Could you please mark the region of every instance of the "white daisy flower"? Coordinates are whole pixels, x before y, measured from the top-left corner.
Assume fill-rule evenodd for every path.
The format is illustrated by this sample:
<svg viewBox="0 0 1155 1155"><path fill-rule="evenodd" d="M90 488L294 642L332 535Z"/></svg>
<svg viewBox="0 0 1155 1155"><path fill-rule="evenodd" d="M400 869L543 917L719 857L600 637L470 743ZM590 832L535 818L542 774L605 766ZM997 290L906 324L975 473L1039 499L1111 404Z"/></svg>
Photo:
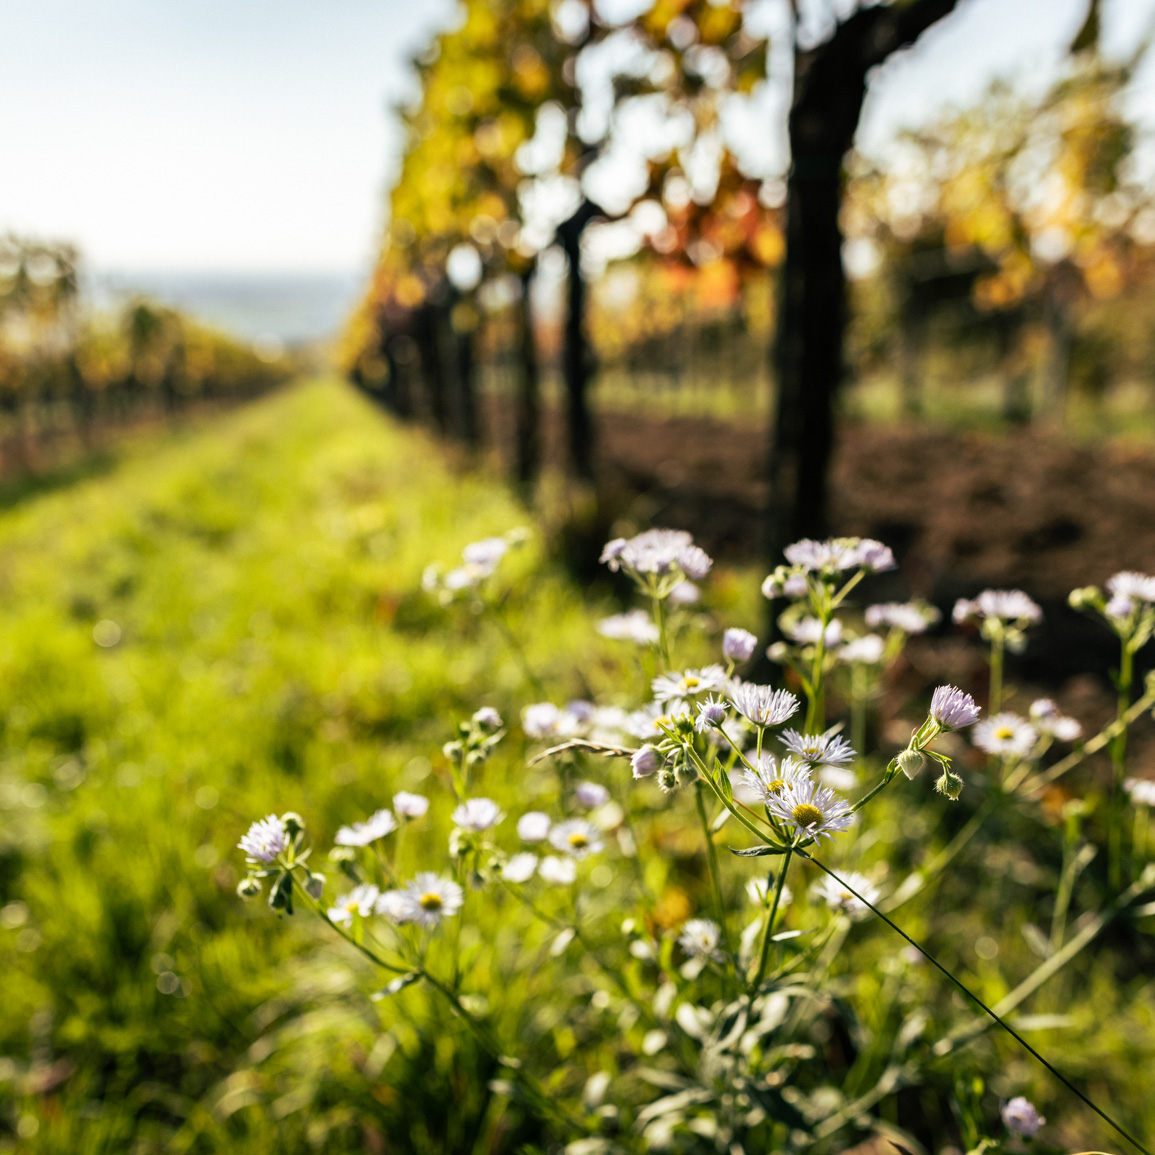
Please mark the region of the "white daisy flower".
<svg viewBox="0 0 1155 1155"><path fill-rule="evenodd" d="M431 872L421 872L416 875L413 881L399 892L405 897L399 907L404 916L397 921L412 922L426 928L437 927L443 918L457 914L463 905L464 895L462 888L454 881Z"/></svg>
<svg viewBox="0 0 1155 1155"><path fill-rule="evenodd" d="M813 766L818 764L839 765L853 761L856 753L850 743L840 736L838 728L834 727L819 735L802 734L792 729L783 731L781 738L787 750L800 760Z"/></svg>
<svg viewBox="0 0 1155 1155"><path fill-rule="evenodd" d="M429 805L429 798L418 794L405 792L399 792L393 796L393 805L395 814L404 819L415 819L421 817L427 812Z"/></svg>
<svg viewBox="0 0 1155 1155"><path fill-rule="evenodd" d="M874 665L880 663L885 653L885 642L879 635L871 633L860 637L851 639L844 643L837 652L838 660L848 665L860 664L865 665Z"/></svg>
<svg viewBox="0 0 1155 1155"><path fill-rule="evenodd" d="M989 718L977 724L972 732L972 740L978 748L991 755L1026 757L1031 753L1038 739L1038 733L1032 725L1014 713L1004 712Z"/></svg>
<svg viewBox="0 0 1155 1155"><path fill-rule="evenodd" d="M517 834L523 841L533 843L540 842L546 839L549 833L551 821L547 814L537 811L531 811L522 815L517 824Z"/></svg>
<svg viewBox="0 0 1155 1155"><path fill-rule="evenodd" d="M781 791L768 794L767 804L772 814L793 828L795 833L817 839L823 836L831 837L836 833L847 829L852 823L853 815L847 802L833 791L807 778L796 778L785 785Z"/></svg>
<svg viewBox="0 0 1155 1155"><path fill-rule="evenodd" d="M936 688L932 696L930 716L945 729L958 730L971 725L979 719L980 709L970 695L955 687L947 685Z"/></svg>
<svg viewBox="0 0 1155 1155"><path fill-rule="evenodd" d="M689 956L699 958L718 958L720 954L718 947L720 939L720 926L711 919L690 919L683 926L678 943Z"/></svg>
<svg viewBox="0 0 1155 1155"><path fill-rule="evenodd" d="M505 816L495 802L487 798L474 798L467 800L456 808L450 818L458 827L479 833L496 826Z"/></svg>
<svg viewBox="0 0 1155 1155"><path fill-rule="evenodd" d="M670 591L668 599L671 605L680 606L695 605L701 598L701 592L699 588L694 582L684 580L677 583Z"/></svg>
<svg viewBox="0 0 1155 1155"><path fill-rule="evenodd" d="M766 876L754 876L746 884L746 893L750 901L757 906L768 907L773 899L774 888ZM779 900L779 910L792 903L793 895L789 885L784 885Z"/></svg>
<svg viewBox="0 0 1155 1155"><path fill-rule="evenodd" d="M288 843L287 833L281 820L278 816L271 814L264 819L254 822L238 844L250 860L267 864L275 860L285 849Z"/></svg>
<svg viewBox="0 0 1155 1155"><path fill-rule="evenodd" d="M651 702L627 716L626 725L628 733L635 737L642 739L661 738L665 736L663 728L671 727L676 717L691 717L691 708L688 702L681 700L673 700L665 702Z"/></svg>
<svg viewBox="0 0 1155 1155"><path fill-rule="evenodd" d="M652 690L655 700L662 703L720 691L725 688L727 681L725 670L719 665L712 665L699 669L689 669L679 673L670 673L661 675L652 681Z"/></svg>
<svg viewBox="0 0 1155 1155"><path fill-rule="evenodd" d="M572 819L555 825L549 832L548 840L555 849L570 855L576 859L581 859L592 853L600 852L604 845L600 832L588 822L580 819Z"/></svg>
<svg viewBox="0 0 1155 1155"><path fill-rule="evenodd" d="M821 783L837 791L845 792L854 790L859 784L858 774L844 766L828 765L819 765L814 770L814 777Z"/></svg>
<svg viewBox="0 0 1155 1155"><path fill-rule="evenodd" d="M813 893L829 906L847 913L855 921L865 917L870 913L869 907L847 888L830 876L825 876L822 881L814 886ZM858 872L850 872L845 875L844 881L868 902L874 905L880 896L880 891L867 877Z"/></svg>
<svg viewBox="0 0 1155 1155"><path fill-rule="evenodd" d="M335 906L329 909L328 914L330 921L342 925L351 923L355 914L368 917L375 913L380 895L377 887L370 884L360 884L349 893L338 898Z"/></svg>
<svg viewBox="0 0 1155 1155"><path fill-rule="evenodd" d="M609 791L601 784L589 781L581 781L575 787L575 796L578 803L586 809L595 809L605 804L610 799Z"/></svg>
<svg viewBox="0 0 1155 1155"><path fill-rule="evenodd" d="M380 809L364 822L356 822L349 826L340 827L334 839L335 843L340 846L361 847L366 846L379 839L385 837L397 829L397 823L392 812L387 809Z"/></svg>
<svg viewBox="0 0 1155 1155"><path fill-rule="evenodd" d="M554 703L545 702L529 705L522 711L522 724L523 730L527 737L538 739L552 736L556 734L561 717L560 709Z"/></svg>
<svg viewBox="0 0 1155 1155"><path fill-rule="evenodd" d="M1124 780L1123 787L1134 804L1155 807L1155 780L1139 779L1131 777Z"/></svg>
<svg viewBox="0 0 1155 1155"><path fill-rule="evenodd" d="M761 758L753 763L754 768L743 770L741 777L743 782L757 796L759 803L768 804L771 798L780 794L791 783L808 781L810 777L809 766L789 756L783 757L780 762L773 754L764 753Z"/></svg>
<svg viewBox="0 0 1155 1155"><path fill-rule="evenodd" d="M527 852L522 852L514 855L502 866L502 879L519 885L530 880L536 872L538 861L537 855Z"/></svg>
<svg viewBox="0 0 1155 1155"><path fill-rule="evenodd" d="M1039 699L1032 703L1029 709L1030 720L1040 733L1048 734L1061 741L1068 742L1074 741L1082 735L1082 726L1076 719L1063 715L1054 702L1049 699Z"/></svg>
<svg viewBox="0 0 1155 1155"><path fill-rule="evenodd" d="M497 566L509 548L509 544L504 538L496 537L491 537L467 545L462 552L463 559L467 566L473 567L487 576L495 571Z"/></svg>
<svg viewBox="0 0 1155 1155"><path fill-rule="evenodd" d="M577 868L576 860L571 857L563 858L551 855L542 859L538 868L538 874L544 881L556 885L570 885L576 880Z"/></svg>
<svg viewBox="0 0 1155 1155"><path fill-rule="evenodd" d="M601 635L610 639L630 641L640 645L656 645L660 637L659 629L646 612L640 609L635 609L625 613L614 615L602 620L597 628Z"/></svg>
<svg viewBox="0 0 1155 1155"><path fill-rule="evenodd" d="M787 720L797 711L799 704L797 697L788 691L749 683L743 683L731 688L731 702L740 714L756 725L764 727L771 727L779 725Z"/></svg>
<svg viewBox="0 0 1155 1155"><path fill-rule="evenodd" d="M841 640L843 627L839 618L832 619L823 630L821 621L811 615L783 627L785 633L795 642L800 645L815 645L823 637L825 649L832 649L838 645Z"/></svg>

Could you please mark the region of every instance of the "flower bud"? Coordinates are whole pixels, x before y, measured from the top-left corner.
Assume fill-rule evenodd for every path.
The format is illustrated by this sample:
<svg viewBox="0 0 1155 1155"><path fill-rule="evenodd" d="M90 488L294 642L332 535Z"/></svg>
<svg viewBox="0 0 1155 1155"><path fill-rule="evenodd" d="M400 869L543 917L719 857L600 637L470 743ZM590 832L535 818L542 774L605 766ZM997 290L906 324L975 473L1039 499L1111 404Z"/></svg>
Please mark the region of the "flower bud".
<svg viewBox="0 0 1155 1155"><path fill-rule="evenodd" d="M669 793L675 790L679 785L679 781L673 765L666 764L658 773L658 785L665 793Z"/></svg>
<svg viewBox="0 0 1155 1155"><path fill-rule="evenodd" d="M305 822L303 818L295 812L287 812L281 816L281 821L288 836L292 838L304 831L305 827Z"/></svg>
<svg viewBox="0 0 1155 1155"><path fill-rule="evenodd" d="M925 766L925 757L919 750L908 748L898 755L896 760L899 767L908 779L913 780Z"/></svg>
<svg viewBox="0 0 1155 1155"><path fill-rule="evenodd" d="M473 714L472 720L475 725L484 730L495 731L501 728L502 720L497 710L492 707L483 707Z"/></svg>
<svg viewBox="0 0 1155 1155"><path fill-rule="evenodd" d="M719 727L725 721L727 714L727 708L725 702L710 699L699 706L699 718L696 728L702 731Z"/></svg>
<svg viewBox="0 0 1155 1155"><path fill-rule="evenodd" d="M1089 586L1072 590L1068 597L1069 605L1075 609L1079 609L1094 605L1101 595L1097 587Z"/></svg>
<svg viewBox="0 0 1155 1155"><path fill-rule="evenodd" d="M723 654L728 660L738 662L745 662L752 656L757 645L757 638L751 633L741 628L731 628L724 631L722 648Z"/></svg>
<svg viewBox="0 0 1155 1155"><path fill-rule="evenodd" d="M304 886L306 892L313 900L319 900L323 893L326 879L324 875L310 873L307 876Z"/></svg>
<svg viewBox="0 0 1155 1155"><path fill-rule="evenodd" d="M694 733L694 724L693 720L689 715L683 714L678 714L672 721L672 728L677 735L684 739L691 739Z"/></svg>
<svg viewBox="0 0 1155 1155"><path fill-rule="evenodd" d="M648 744L635 751L631 759L631 765L634 779L640 779L653 775L662 764L662 759L657 749L653 746Z"/></svg>
<svg viewBox="0 0 1155 1155"><path fill-rule="evenodd" d="M457 741L452 741L444 744L442 748L442 752L447 759L451 761L457 761L461 758L463 751L463 746L461 742Z"/></svg>
<svg viewBox="0 0 1155 1155"><path fill-rule="evenodd" d="M262 888L260 881L251 875L243 878L237 887L237 892L238 896L244 899L255 898L261 894Z"/></svg>
<svg viewBox="0 0 1155 1155"><path fill-rule="evenodd" d="M943 774L936 783L935 789L952 801L957 801L964 785L962 779L947 768L944 768Z"/></svg>
<svg viewBox="0 0 1155 1155"><path fill-rule="evenodd" d="M761 591L764 597L771 600L782 595L783 578L777 572L766 577L761 587Z"/></svg>

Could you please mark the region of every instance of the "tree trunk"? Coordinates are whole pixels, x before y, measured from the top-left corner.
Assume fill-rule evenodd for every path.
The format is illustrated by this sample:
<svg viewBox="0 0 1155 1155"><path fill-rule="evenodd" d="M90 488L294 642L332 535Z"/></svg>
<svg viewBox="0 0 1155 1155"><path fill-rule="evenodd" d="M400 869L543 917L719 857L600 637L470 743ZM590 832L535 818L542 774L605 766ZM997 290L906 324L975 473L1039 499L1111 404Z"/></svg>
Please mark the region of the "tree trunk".
<svg viewBox="0 0 1155 1155"><path fill-rule="evenodd" d="M541 451L540 407L540 367L538 359L531 295L535 265L521 276L520 323L520 368L515 414L514 476L516 484L524 499L530 497L540 467Z"/></svg>
<svg viewBox="0 0 1155 1155"><path fill-rule="evenodd" d="M568 260L567 287L567 308L564 333L563 376L565 386L569 459L573 475L583 482L592 482L594 477L594 434L588 399L588 388L591 375L591 360L585 328L585 301L586 287L581 270L581 239L587 225L596 217L604 215L599 207L589 200L584 200L577 211L557 229L557 237Z"/></svg>
<svg viewBox="0 0 1155 1155"><path fill-rule="evenodd" d="M839 221L843 182L842 159L852 145L865 93L867 73L895 51L912 44L925 29L951 11L958 0L913 0L904 6L879 6L860 10L841 24L830 39L810 50L796 50L793 99L788 123L792 160L787 186L786 245L774 356L777 380L777 405L771 440L768 542L772 561L778 561L783 547L796 537L822 535L827 527L827 477L833 449L835 400L843 372L843 341L846 315L845 280L841 257L842 237Z"/></svg>
<svg viewBox="0 0 1155 1155"><path fill-rule="evenodd" d="M436 430L444 435L448 428L448 417L444 360L441 348L440 318L441 308L436 302L426 300L415 312L415 336L419 349L422 372L426 389L426 401L429 415Z"/></svg>
<svg viewBox="0 0 1155 1155"><path fill-rule="evenodd" d="M473 450L482 442L478 407L476 343L479 320L475 307L468 300L459 300L451 309L450 318L454 349L456 397L455 432L461 441Z"/></svg>
<svg viewBox="0 0 1155 1155"><path fill-rule="evenodd" d="M1046 419L1058 426L1063 426L1066 408L1073 334L1072 315L1074 293L1068 281L1076 275L1061 268L1052 277L1045 296L1043 314L1047 341L1042 368L1041 408Z"/></svg>

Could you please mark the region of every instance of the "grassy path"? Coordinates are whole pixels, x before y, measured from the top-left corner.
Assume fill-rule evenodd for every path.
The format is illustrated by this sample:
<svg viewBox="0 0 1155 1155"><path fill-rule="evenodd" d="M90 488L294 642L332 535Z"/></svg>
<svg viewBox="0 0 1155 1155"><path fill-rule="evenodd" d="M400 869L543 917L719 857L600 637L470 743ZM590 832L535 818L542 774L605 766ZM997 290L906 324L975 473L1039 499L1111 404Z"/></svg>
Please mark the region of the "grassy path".
<svg viewBox="0 0 1155 1155"><path fill-rule="evenodd" d="M437 790L430 766L454 719L486 701L506 712L524 700L518 669L496 638L438 610L419 592L421 570L433 558L453 562L464 543L525 519L498 485L453 473L420 434L401 433L341 384L304 383L209 424L128 449L101 475L22 501L0 514L0 887L0 1148L45 1151L262 1149L261 1117L275 1127L279 1149L292 1149L293 1100L274 1108L239 1066L249 1047L286 1016L286 970L312 943L306 932L236 900L237 836L254 816L294 808L319 822L318 837L382 805L397 788ZM539 574L518 623L542 672L563 689L573 676L550 660L587 628L563 579ZM327 1079L370 1059L327 1058ZM298 1008L312 1005L309 984L296 983ZM532 548L517 565L541 568ZM299 1133L322 1125L315 1109Z"/></svg>

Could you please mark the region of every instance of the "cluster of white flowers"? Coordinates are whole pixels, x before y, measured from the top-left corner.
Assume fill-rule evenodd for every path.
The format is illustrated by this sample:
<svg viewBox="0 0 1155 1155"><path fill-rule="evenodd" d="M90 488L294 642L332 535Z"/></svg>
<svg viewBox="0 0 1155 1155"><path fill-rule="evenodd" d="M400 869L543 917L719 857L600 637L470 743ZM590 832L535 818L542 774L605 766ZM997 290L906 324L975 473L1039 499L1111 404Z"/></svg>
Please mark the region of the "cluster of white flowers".
<svg viewBox="0 0 1155 1155"><path fill-rule="evenodd" d="M572 700L562 707L550 702L538 702L525 707L522 713L522 729L526 736L533 740L563 741L577 737L610 744L619 740L623 734L629 733L627 711L617 707L596 706L585 700Z"/></svg>
<svg viewBox="0 0 1155 1155"><path fill-rule="evenodd" d="M666 1046L674 1024L711 1054L712 1071L735 1071L751 1087L760 1038L786 1019L782 974L800 983L802 951L836 950L852 923L888 913L906 897L880 864L871 873L827 870L824 843L858 825L873 797L893 781L904 787L934 760L942 768L935 790L954 801L963 788L942 736L972 727L972 745L992 757L987 773L1000 773L1006 797L1020 787L1056 742L1075 742L1083 730L1048 697L1033 701L1026 717L999 708L994 667L1042 617L1038 604L1020 590L986 590L954 607L955 623L977 623L991 646L991 715L984 720L974 697L952 684L935 687L925 719L867 792L852 803L867 728L864 705L880 696L881 666L895 659L906 637L924 633L940 619L937 609L918 601L871 604L861 618L838 616L862 575L894 569L892 551L870 538L797 541L761 587L766 598L793 601L779 620L785 638L768 652L791 666L792 689L746 681L734 672L759 649L756 634L731 626L720 635L721 661L681 668L670 659L670 635L701 626L707 615L667 613L669 605L692 604L713 563L685 532L658 529L607 543L600 559L614 572L626 572L653 604L653 614L637 608L601 620L600 635L652 648L640 656L651 700L607 706L584 700L532 702L520 715L524 737L539 745L531 764L559 758L556 811L527 810L510 823L496 800L472 793L470 777L506 732L497 710L483 706L443 749L453 771L449 869L419 871L399 885L398 841L378 846L403 825L427 814L429 798L398 791L391 806L339 828L330 857L356 885L323 907L324 879L306 867L302 820L290 814L255 821L239 843L251 867L240 893L259 894L261 879L273 879L270 906L292 914L293 880L339 932L363 950L374 934L389 937L399 955L397 983L432 978L425 933L464 911L466 895L496 889L557 927L548 950L558 959L575 939L584 945L583 978L604 965L605 938L594 947L584 936L594 893L616 875L606 858L637 856L638 877L653 886L634 827L639 815L668 804L679 787L695 795L716 918L702 917L689 905L667 921L652 906L621 924L630 957L642 966L616 986L629 1004L619 1023L651 1017L640 1051L649 1057ZM1079 602L1102 613L1133 648L1155 627L1155 579L1128 571L1107 582L1109 597L1087 589ZM714 839L723 829L748 845L731 846L738 858L770 861L771 869L745 880L744 891L756 910L739 935L730 924L735 888L723 880ZM429 584L438 591L481 590L519 534L472 543L463 552L463 565ZM1007 1131L1033 1138L1045 1121L1027 1100L1018 1096L1000 1107ZM608 756L622 774L627 756L637 798L628 811L611 776L604 785L591 754ZM841 701L864 707L847 722L827 727L827 680ZM1119 777L1133 805L1155 807L1155 781ZM825 873L802 893L801 912L786 881L791 868ZM617 996L597 990L590 1006L607 1010ZM827 931L803 946L816 913ZM658 988L634 999L650 967ZM741 1147L733 1121L725 1133L727 1150ZM646 1130L642 1137L658 1149L668 1136ZM882 883L895 898L877 910ZM723 1135L703 1114L702 1134ZM739 992L738 1003L718 999L723 988ZM541 782L534 777L527 797L538 797ZM714 1103L712 1089L694 1103Z"/></svg>
<svg viewBox="0 0 1155 1155"><path fill-rule="evenodd" d="M624 613L613 615L602 620L597 627L600 634L610 639L630 641L640 645L655 645L659 642L660 634L658 627L647 612L641 609L634 609Z"/></svg>
<svg viewBox="0 0 1155 1155"><path fill-rule="evenodd" d="M1041 608L1022 590L998 590L988 589L983 591L974 600L958 599L952 611L952 619L959 624L973 621L982 622L993 619L1009 624L1013 623L1021 626L1038 623L1042 618Z"/></svg>
<svg viewBox="0 0 1155 1155"><path fill-rule="evenodd" d="M886 626L906 634L921 634L938 622L941 616L937 608L917 601L902 603L885 603L872 605L867 608L864 615L866 624L871 630Z"/></svg>
<svg viewBox="0 0 1155 1155"><path fill-rule="evenodd" d="M1155 780L1132 778L1125 779L1123 784L1128 796L1134 804L1150 807L1155 807Z"/></svg>
<svg viewBox="0 0 1155 1155"><path fill-rule="evenodd" d="M829 876L824 877L814 888L814 895L832 908L846 913L854 922L869 916L870 909L867 903L873 904L877 902L881 895L880 889L861 873L854 871L845 873L841 881Z"/></svg>
<svg viewBox="0 0 1155 1155"><path fill-rule="evenodd" d="M462 550L462 565L445 572L436 562L427 567L422 578L422 585L426 592L438 594L446 604L464 593L478 590L487 580L495 574L501 562L511 548L521 545L528 539L528 531L522 528L511 531L500 537L489 537L469 544Z"/></svg>
<svg viewBox="0 0 1155 1155"><path fill-rule="evenodd" d="M624 570L632 576L664 578L674 575L681 579L700 581L706 577L712 566L712 559L699 547L694 544L691 535L685 532L665 529L651 529L630 539L616 538L605 544L600 560L613 572Z"/></svg>
<svg viewBox="0 0 1155 1155"><path fill-rule="evenodd" d="M1111 596L1104 609L1107 616L1117 619L1128 618L1139 610L1149 608L1155 604L1155 577L1132 571L1124 571L1113 575L1105 585Z"/></svg>

